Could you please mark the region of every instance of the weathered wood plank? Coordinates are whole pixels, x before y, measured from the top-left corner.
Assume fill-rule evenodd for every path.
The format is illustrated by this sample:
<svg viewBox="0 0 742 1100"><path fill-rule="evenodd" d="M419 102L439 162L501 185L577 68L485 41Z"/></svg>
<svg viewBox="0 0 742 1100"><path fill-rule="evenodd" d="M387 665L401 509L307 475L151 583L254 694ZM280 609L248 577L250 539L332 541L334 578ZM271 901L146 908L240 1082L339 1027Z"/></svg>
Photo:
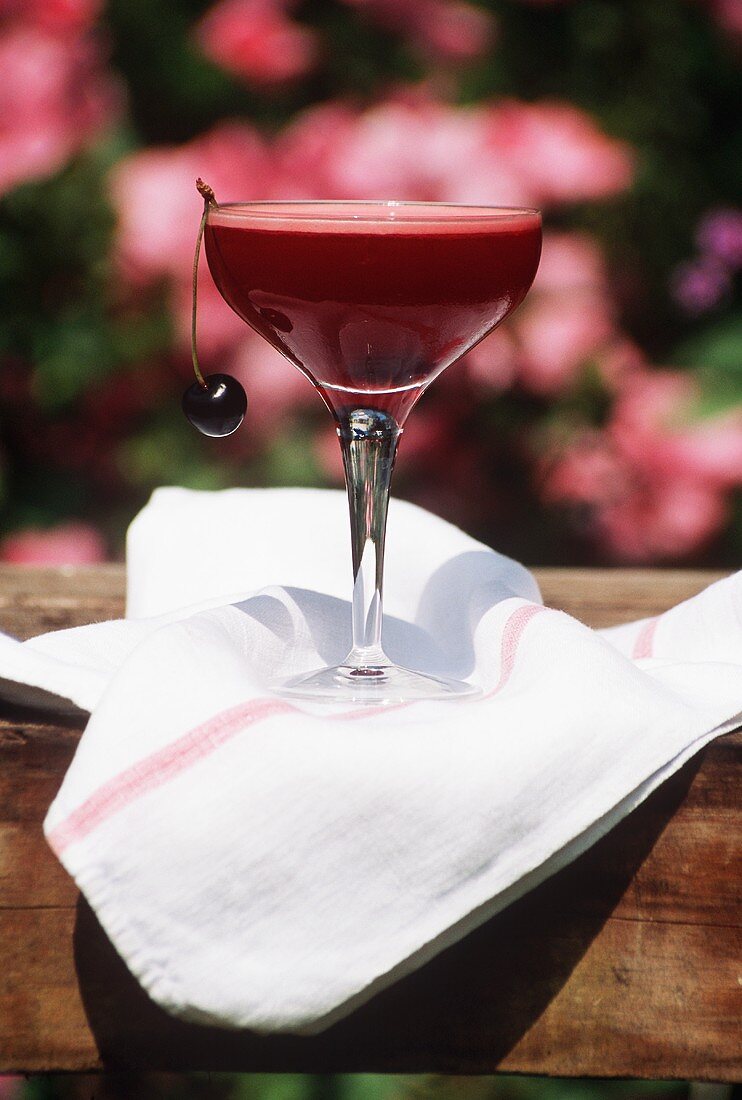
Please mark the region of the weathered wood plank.
<svg viewBox="0 0 742 1100"><path fill-rule="evenodd" d="M324 1034L313 1038L261 1037L184 1025L157 1010L132 978L42 840L40 823L77 743L79 723L59 724L3 707L0 716L0 1070L93 1070L106 1066L161 1069L226 1068L246 1070L491 1072L497 1069L536 1073L736 1080L742 1077L739 1025L742 992L739 869L741 732L714 742L582 858L470 936ZM123 575L119 566L103 570L29 571L0 568L0 627L28 633L122 613ZM539 571L545 598L595 625L654 614L705 586L710 574Z"/></svg>
<svg viewBox="0 0 742 1100"><path fill-rule="evenodd" d="M22 639L44 631L122 616L124 609L125 567L115 564L94 567L36 568L0 564L0 629ZM654 615L695 594L724 574L718 572L678 570L656 571L640 570L550 569L534 569L547 604L569 612L594 628Z"/></svg>
<svg viewBox="0 0 742 1100"><path fill-rule="evenodd" d="M161 1068L234 1068L254 1070L487 1072L498 1069L566 1075L665 1076L736 1080L742 1068L738 1040L740 931L738 914L730 913L734 923L718 924L687 919L642 919L628 898L623 918L616 915L627 896L626 881L637 861L644 878L651 884L658 826L670 833L678 804L690 813L699 777L707 773L713 745L702 764L694 762L581 859L462 942L328 1032L311 1040L242 1036L178 1024L152 1005L127 972L84 905L76 917L73 906L27 910L21 931L9 912L0 913L0 941L10 947L10 974L25 973L25 985L0 983L0 1019L14 1019L18 1034L9 1038L23 1059L14 1068L92 1069L99 1065ZM76 971L68 952L75 924ZM49 1001L67 1006L61 1023ZM90 1023L81 1024L81 1005ZM696 867L683 868L691 878Z"/></svg>
<svg viewBox="0 0 742 1100"><path fill-rule="evenodd" d="M666 570L633 570L565 569L534 569L546 605L564 610L594 628L600 628L655 615L696 594L726 574L708 571Z"/></svg>
<svg viewBox="0 0 742 1100"><path fill-rule="evenodd" d="M39 633L120 617L124 611L125 572L123 566L115 564L81 567L43 568L0 564L0 629L18 638L24 639Z"/></svg>

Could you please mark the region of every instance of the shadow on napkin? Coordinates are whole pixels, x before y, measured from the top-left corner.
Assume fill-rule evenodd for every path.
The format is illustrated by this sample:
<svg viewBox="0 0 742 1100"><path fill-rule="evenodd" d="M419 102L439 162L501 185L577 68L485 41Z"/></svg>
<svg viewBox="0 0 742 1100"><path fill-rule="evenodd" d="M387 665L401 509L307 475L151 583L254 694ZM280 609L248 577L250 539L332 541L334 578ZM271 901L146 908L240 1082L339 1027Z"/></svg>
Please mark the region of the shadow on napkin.
<svg viewBox="0 0 742 1100"><path fill-rule="evenodd" d="M415 972L386 989L349 1016L316 1036L266 1035L208 1027L180 1021L157 1006L134 979L104 933L92 910L82 898L78 902L74 939L75 962L86 1016L106 1068L169 1070L237 1070L255 1072L492 1072L556 998L604 925L666 825L681 804L701 763L698 755L630 815L577 860ZM607 985L600 1010L609 1013L613 988ZM625 984L626 976L614 967L615 989Z"/></svg>
<svg viewBox="0 0 742 1100"><path fill-rule="evenodd" d="M475 638L477 625L485 614L504 600L523 596L504 582L501 560L489 551L466 551L453 557L435 570L423 588L413 623L385 612L384 621L384 649L393 662L433 675L447 675L462 679L469 677L476 667ZM350 601L304 588L287 586L261 592L232 606L268 632L285 653L312 652L318 664L338 665L347 657L352 645Z"/></svg>

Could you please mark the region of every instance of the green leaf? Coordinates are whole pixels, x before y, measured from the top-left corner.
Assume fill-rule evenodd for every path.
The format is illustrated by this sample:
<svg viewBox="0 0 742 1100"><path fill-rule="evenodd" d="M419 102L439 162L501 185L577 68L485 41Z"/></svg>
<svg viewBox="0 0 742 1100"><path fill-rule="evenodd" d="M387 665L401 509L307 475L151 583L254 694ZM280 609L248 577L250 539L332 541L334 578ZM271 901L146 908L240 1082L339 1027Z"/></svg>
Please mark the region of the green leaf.
<svg viewBox="0 0 742 1100"><path fill-rule="evenodd" d="M735 315L687 341L676 352L672 360L678 365L691 368L699 379L702 388L701 415L709 416L742 404L742 315Z"/></svg>

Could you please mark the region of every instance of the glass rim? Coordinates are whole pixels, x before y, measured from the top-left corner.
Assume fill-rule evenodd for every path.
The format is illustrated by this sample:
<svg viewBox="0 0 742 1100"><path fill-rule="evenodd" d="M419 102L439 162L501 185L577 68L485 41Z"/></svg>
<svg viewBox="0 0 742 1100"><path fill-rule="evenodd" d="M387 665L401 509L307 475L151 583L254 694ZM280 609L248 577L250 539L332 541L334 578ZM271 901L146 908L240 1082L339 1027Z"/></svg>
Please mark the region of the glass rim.
<svg viewBox="0 0 742 1100"><path fill-rule="evenodd" d="M503 205L405 200L303 200L273 200L218 203L209 205L208 215L222 214L228 217L262 219L269 221L293 221L345 223L435 223L499 221L511 218L541 217L540 209L532 207L507 206Z"/></svg>

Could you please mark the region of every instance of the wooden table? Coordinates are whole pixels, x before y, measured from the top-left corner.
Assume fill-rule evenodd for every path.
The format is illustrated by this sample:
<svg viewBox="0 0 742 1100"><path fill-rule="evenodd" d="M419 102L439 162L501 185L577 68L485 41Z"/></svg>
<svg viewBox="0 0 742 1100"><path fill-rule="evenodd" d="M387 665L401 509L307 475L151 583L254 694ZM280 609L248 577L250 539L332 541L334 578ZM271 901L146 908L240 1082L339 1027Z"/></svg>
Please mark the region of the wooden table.
<svg viewBox="0 0 742 1100"><path fill-rule="evenodd" d="M727 1081L742 1079L739 795L742 734L731 734L713 742L587 854L454 947L317 1038L261 1037L182 1024L159 1011L131 978L90 911L44 844L39 826L81 735L79 723L54 721L4 706L0 717L0 1071L96 1070L101 1068L479 1073L507 1071L574 1076L625 1076ZM123 571L118 565L86 570L28 570L0 566L0 627L22 638L46 630L117 616L123 611ZM708 573L539 570L545 600L597 626L657 613L716 579Z"/></svg>

